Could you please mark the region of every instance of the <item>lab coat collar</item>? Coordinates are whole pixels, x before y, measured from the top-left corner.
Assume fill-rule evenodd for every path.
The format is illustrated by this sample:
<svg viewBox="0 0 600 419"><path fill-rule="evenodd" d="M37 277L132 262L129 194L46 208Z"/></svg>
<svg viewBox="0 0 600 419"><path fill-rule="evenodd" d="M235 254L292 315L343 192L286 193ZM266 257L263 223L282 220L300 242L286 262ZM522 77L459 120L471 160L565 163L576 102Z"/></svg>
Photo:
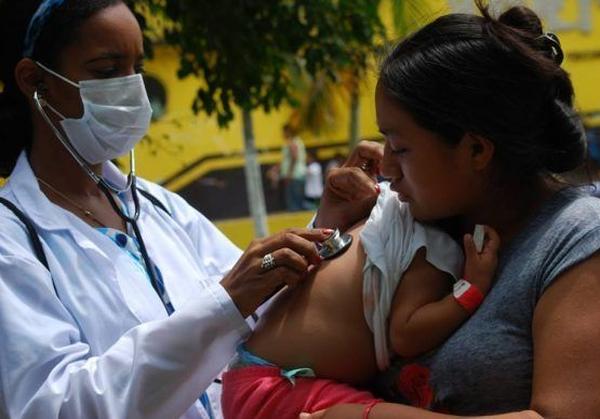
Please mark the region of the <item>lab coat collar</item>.
<svg viewBox="0 0 600 419"><path fill-rule="evenodd" d="M106 278L116 278L120 277L110 260L116 260L120 249L110 246L102 247L98 245L98 241L111 240L101 234L93 235L85 234L83 231L93 227L87 226L84 221L62 209L50 201L41 190L24 151L19 157L6 185L3 189L3 195L14 202L32 221L40 232L66 232L71 235L80 247L87 250L89 257L95 257L96 262L106 273ZM142 289L135 290L136 298L130 298L126 297L133 291L123 293L127 305L134 316L141 322L152 320L162 316L161 311L149 313L147 307L157 307L153 290ZM116 185L120 185L119 181L126 182L126 177L122 175L114 165L107 163L103 170L109 181ZM122 276L128 279L139 273L130 264L126 264Z"/></svg>
<svg viewBox="0 0 600 419"><path fill-rule="evenodd" d="M40 188L37 180L24 150L19 157L12 173L5 188L13 193L16 201L15 204L26 214L30 217L36 226L47 231L68 230L72 225L72 221L67 218L67 212L58 207L47 198ZM126 176L111 162L106 162L103 168L103 175L108 182L118 187L125 187L127 180ZM147 204L145 200L140 200L142 211ZM126 200L131 199L128 191L122 198Z"/></svg>
<svg viewBox="0 0 600 419"><path fill-rule="evenodd" d="M20 155L5 188L14 194L16 200L15 205L28 216L37 227L47 230L61 230L66 228L71 224L67 221L65 212L60 210L57 206L50 201L41 190L38 182L28 160L24 150Z"/></svg>

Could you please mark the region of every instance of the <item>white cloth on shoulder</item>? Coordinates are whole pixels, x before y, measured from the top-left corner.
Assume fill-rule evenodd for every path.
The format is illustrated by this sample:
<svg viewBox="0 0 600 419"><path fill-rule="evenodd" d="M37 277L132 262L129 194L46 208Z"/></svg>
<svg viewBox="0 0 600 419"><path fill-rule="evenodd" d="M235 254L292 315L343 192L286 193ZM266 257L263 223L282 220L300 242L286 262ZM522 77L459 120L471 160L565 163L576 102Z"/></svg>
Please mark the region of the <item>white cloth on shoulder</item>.
<svg viewBox="0 0 600 419"><path fill-rule="evenodd" d="M419 223L411 215L408 205L399 201L396 193L390 190L388 183L382 183L379 198L360 234L360 239L366 254L366 260L363 270L363 306L365 318L373 334L377 364L380 371L385 369L390 365L391 349L388 341L389 315L395 291L404 273L409 266L418 249L426 247L426 260L439 270L452 274L455 280L459 279L463 263L463 253L461 248L449 235L437 228Z"/></svg>

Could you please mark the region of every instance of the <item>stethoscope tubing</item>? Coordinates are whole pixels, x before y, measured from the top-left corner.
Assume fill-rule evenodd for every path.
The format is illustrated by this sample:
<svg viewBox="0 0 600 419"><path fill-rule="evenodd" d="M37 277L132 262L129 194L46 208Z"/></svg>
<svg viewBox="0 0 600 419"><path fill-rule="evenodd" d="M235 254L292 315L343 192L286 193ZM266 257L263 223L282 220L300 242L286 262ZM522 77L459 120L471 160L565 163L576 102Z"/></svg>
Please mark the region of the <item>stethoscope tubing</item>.
<svg viewBox="0 0 600 419"><path fill-rule="evenodd" d="M137 180L135 172L135 154L133 149L129 152L130 162L130 171L127 177L127 182L124 188L118 188L110 184L100 176L93 171L85 160L62 134L54 124L44 109L44 99L40 96L36 90L33 95L33 101L37 109L43 118L53 131L57 138L72 156L89 177L95 182L101 191L105 194L113 209L126 224L130 225L138 242L147 273L153 288L162 300L162 294L158 285L158 280L137 222L139 218L141 210L137 188ZM134 205L134 212L133 216L129 216L117 203L113 195L123 193L130 190Z"/></svg>
<svg viewBox="0 0 600 419"><path fill-rule="evenodd" d="M33 93L33 101L37 109L54 133L57 138L91 179L97 184L117 194L131 190L134 182L135 174L135 154L133 149L129 152L130 164L130 171L127 177L127 182L124 188L116 188L115 186L111 185L93 171L85 160L62 134L54 124L44 109L45 100L40 96L37 90Z"/></svg>
<svg viewBox="0 0 600 419"><path fill-rule="evenodd" d="M117 203L112 193L114 191L104 179L100 178L102 181L98 182L98 186L106 196L113 209L124 222L131 226L134 235L138 242L142 256L152 287L162 300L162 294L159 286L157 277L146 246L138 224L138 220L140 215L141 209L137 187L137 179L134 173L130 173L132 181L130 189L132 198L134 205L134 212L133 216L129 216Z"/></svg>

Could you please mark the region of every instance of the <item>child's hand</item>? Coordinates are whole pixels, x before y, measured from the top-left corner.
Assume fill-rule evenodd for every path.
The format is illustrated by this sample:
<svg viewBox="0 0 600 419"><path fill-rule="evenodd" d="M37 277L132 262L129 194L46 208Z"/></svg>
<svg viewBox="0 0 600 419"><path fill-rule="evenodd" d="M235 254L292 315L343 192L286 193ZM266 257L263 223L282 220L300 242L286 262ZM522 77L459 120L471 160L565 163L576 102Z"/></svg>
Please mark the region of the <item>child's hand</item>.
<svg viewBox="0 0 600 419"><path fill-rule="evenodd" d="M464 279L475 285L485 296L490 289L497 265L497 257L500 241L499 237L495 230L488 226L484 226L485 237L482 250L478 253L471 234L466 234L464 238L465 260Z"/></svg>

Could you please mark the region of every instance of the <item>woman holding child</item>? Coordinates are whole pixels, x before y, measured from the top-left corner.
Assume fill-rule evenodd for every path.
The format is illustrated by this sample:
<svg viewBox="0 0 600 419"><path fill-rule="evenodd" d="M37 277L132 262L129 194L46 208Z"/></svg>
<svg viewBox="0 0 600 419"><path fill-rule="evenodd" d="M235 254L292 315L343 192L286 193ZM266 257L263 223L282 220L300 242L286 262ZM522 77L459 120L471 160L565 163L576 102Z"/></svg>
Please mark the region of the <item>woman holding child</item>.
<svg viewBox="0 0 600 419"><path fill-rule="evenodd" d="M379 403L366 411L363 405L342 405L306 417L322 419L449 418L444 412L464 416L500 415L504 418L591 418L600 417L600 357L596 354L600 343L600 212L600 202L557 177L582 165L586 152L582 126L573 108L573 88L568 75L560 66L563 56L557 36L543 31L539 18L529 9L515 6L496 19L480 4L482 16L455 14L443 16L399 44L382 65L376 95L377 119L386 140L383 161L374 161L370 167L387 166L392 187L419 221L431 222L452 217L463 234L471 232L475 224L487 224L499 233L501 244L494 283L477 311L436 350L414 359L399 361L382 387L404 404ZM343 188L343 177L363 175L347 168L345 173L330 177L323 207L345 206L350 198L334 193ZM317 218L317 225L333 225L331 217ZM343 209L348 221L359 217L349 216L348 206Z"/></svg>

